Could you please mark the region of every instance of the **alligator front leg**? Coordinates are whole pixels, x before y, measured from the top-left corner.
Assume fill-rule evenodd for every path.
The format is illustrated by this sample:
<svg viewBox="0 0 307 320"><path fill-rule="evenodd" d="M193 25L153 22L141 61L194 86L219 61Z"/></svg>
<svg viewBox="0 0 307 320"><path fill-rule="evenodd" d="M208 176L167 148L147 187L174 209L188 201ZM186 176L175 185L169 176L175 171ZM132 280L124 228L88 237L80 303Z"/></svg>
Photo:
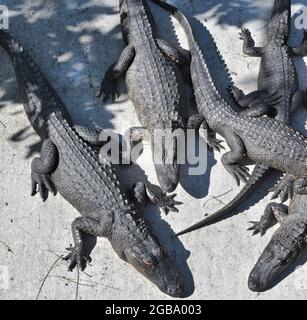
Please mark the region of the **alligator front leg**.
<svg viewBox="0 0 307 320"><path fill-rule="evenodd" d="M260 47L255 47L255 42L252 37L250 32L248 29L242 28L241 32L239 33L240 37L240 39L244 41L243 47L243 51L246 55L254 57L260 57L262 56L264 52L264 48Z"/></svg>
<svg viewBox="0 0 307 320"><path fill-rule="evenodd" d="M248 172L249 171L247 167L236 163L244 158L245 151L245 147L243 142L240 137L233 132L229 129L224 129L222 134L224 137L231 151L224 154L222 158L222 162L225 168L234 178L238 186L240 185L240 181L246 183L250 176Z"/></svg>
<svg viewBox="0 0 307 320"><path fill-rule="evenodd" d="M32 188L31 195L33 196L39 193L41 197L44 202L47 200L49 192L50 192L56 195L56 189L51 179L51 174L56 170L58 163L58 151L56 147L50 139L46 139L43 143L40 157L33 159L31 166L31 174Z"/></svg>
<svg viewBox="0 0 307 320"><path fill-rule="evenodd" d="M156 39L158 45L162 52L172 61L177 63L181 65L187 64L188 66L190 63L190 56L188 51L185 51L172 45L166 41L162 39Z"/></svg>
<svg viewBox="0 0 307 320"><path fill-rule="evenodd" d="M135 56L135 51L134 46L128 45L123 51L117 63L113 64L108 70L100 86L100 88L96 96L101 98L104 102L111 98L113 102L119 95L117 91L117 82L116 80L126 73L133 61Z"/></svg>
<svg viewBox="0 0 307 320"><path fill-rule="evenodd" d="M103 131L102 129L91 129L83 126L77 125L74 126L74 127L76 131L82 139L92 145L92 146L99 147L103 146L103 145L106 141L101 140Z"/></svg>
<svg viewBox="0 0 307 320"><path fill-rule="evenodd" d="M190 117L189 118L187 124L187 129L199 131L200 136L205 140L208 145L208 147L211 151L215 150L219 152L222 150L220 149L225 149L223 145L221 144L223 141L216 138L216 133L210 128L209 127L205 119L202 115L198 114L195 114Z"/></svg>
<svg viewBox="0 0 307 320"><path fill-rule="evenodd" d="M253 231L253 236L259 233L262 237L266 232L269 228L270 228L277 222L281 223L280 224L284 223L288 215L288 206L281 204L275 203L271 203L267 205L267 206L264 213L259 222L253 221L249 222L253 224L253 226L247 229L249 230L247 231Z"/></svg>
<svg viewBox="0 0 307 320"><path fill-rule="evenodd" d="M145 206L148 201L159 206L166 215L171 211L174 212L180 212L175 206L183 204L182 203L174 200L177 194L174 194L167 196L166 193L156 186L150 186L141 182L137 182L133 187L131 191L131 195L135 203L136 203L141 207Z"/></svg>
<svg viewBox="0 0 307 320"><path fill-rule="evenodd" d="M73 222L71 227L75 246L67 250L72 251L63 259L67 261L70 260L70 262L68 270L71 271L77 266L83 271L86 268L87 262L91 262L91 257L87 256L84 250L84 245L82 235L84 233L92 235L96 237L107 237L111 227L109 221L104 221L104 220L100 222L90 218L78 217Z"/></svg>
<svg viewBox="0 0 307 320"><path fill-rule="evenodd" d="M292 49L294 55L299 56L306 56L307 54L307 32L304 32L304 36L302 44L298 47Z"/></svg>

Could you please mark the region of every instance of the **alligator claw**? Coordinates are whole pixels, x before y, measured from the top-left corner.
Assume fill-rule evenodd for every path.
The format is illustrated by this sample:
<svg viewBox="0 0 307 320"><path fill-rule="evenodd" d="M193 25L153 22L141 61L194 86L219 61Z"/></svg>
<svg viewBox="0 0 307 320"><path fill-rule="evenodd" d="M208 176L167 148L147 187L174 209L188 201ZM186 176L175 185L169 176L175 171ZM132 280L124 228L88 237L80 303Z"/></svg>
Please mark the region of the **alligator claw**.
<svg viewBox="0 0 307 320"><path fill-rule="evenodd" d="M70 261L68 269L68 271L72 271L71 272L78 266L81 271L84 271L87 265L87 263L91 263L92 260L91 257L88 257L81 254L79 249L75 247L71 247L66 249L68 251L70 251L70 253L62 259L66 261Z"/></svg>
<svg viewBox="0 0 307 320"><path fill-rule="evenodd" d="M179 211L176 207L176 206L184 204L182 202L176 201L174 199L177 195L178 194L173 194L169 196L168 196L165 194L163 194L159 202L159 206L161 207L164 214L167 215L168 215L169 212L174 212L178 213Z"/></svg>
<svg viewBox="0 0 307 320"><path fill-rule="evenodd" d="M247 167L241 165L235 164L227 166L226 167L227 171L233 176L238 186L240 186L240 181L242 181L244 183L246 183L250 177L249 170Z"/></svg>
<svg viewBox="0 0 307 320"><path fill-rule="evenodd" d="M57 192L57 191L48 174L39 174L35 172L32 172L31 177L31 196L35 196L38 192L39 193L41 197L43 202L44 202L48 199L49 193L50 192L55 196Z"/></svg>
<svg viewBox="0 0 307 320"><path fill-rule="evenodd" d="M252 236L254 236L258 234L259 232L262 237L266 232L267 230L267 228L264 222L263 224L262 218L259 222L253 221L248 222L253 224L254 225L247 229L247 231L253 231Z"/></svg>
<svg viewBox="0 0 307 320"><path fill-rule="evenodd" d="M113 103L119 96L119 94L117 90L117 84L115 80L110 79L106 77L103 80L98 91L97 96L101 98L103 102L105 102L110 99L111 99Z"/></svg>
<svg viewBox="0 0 307 320"><path fill-rule="evenodd" d="M235 86L231 86L229 89L229 91L236 101L238 101L243 95L244 97L244 92L242 90Z"/></svg>
<svg viewBox="0 0 307 320"><path fill-rule="evenodd" d="M239 33L240 39L246 41L253 41L252 38L251 33L248 29L244 28L243 27Z"/></svg>
<svg viewBox="0 0 307 320"><path fill-rule="evenodd" d="M208 141L207 142L209 150L213 151L214 150L218 151L218 153L219 151L220 153L223 148L225 150L224 146L221 143L224 141L222 140L217 139L214 137L208 137Z"/></svg>
<svg viewBox="0 0 307 320"><path fill-rule="evenodd" d="M281 183L276 186L272 188L269 189L269 192L273 192L273 194L271 198L271 200L273 200L279 197L281 202L282 203L286 202L288 199L292 199L294 194L293 185L291 184L285 184Z"/></svg>

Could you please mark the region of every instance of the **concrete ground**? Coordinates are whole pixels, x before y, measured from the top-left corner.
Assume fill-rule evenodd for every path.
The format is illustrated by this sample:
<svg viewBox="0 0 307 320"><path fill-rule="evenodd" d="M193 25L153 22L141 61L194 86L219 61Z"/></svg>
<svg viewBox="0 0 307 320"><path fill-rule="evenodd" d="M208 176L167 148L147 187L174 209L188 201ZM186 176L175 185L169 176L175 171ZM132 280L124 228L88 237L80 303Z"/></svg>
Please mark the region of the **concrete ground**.
<svg viewBox="0 0 307 320"><path fill-rule="evenodd" d="M1 148L0 175L0 276L7 272L9 279L6 290L0 288L0 299L164 299L169 298L117 257L107 240L100 238L92 254L93 261L84 274L80 273L77 287L78 273L67 273L67 263L58 259L72 241L70 225L78 213L59 196L49 199L44 205L38 197L30 198L30 160L39 153L39 143L24 114L11 64L5 53L1 49L0 96L0 130ZM170 238L174 233L204 217L205 213L212 213L233 198L239 190L220 163L220 155L208 153L208 172L201 176L188 176L186 166L182 171L182 180L178 190L178 200L184 202L179 213L165 217L154 207L148 206L146 215L169 250L176 258L185 280L189 297L195 299L307 299L307 264L303 265L307 258L306 251L287 276L268 292L258 294L247 290L247 279L250 271L273 233L274 227L263 238L253 237L246 231L249 220L258 220L270 198L265 191L277 181L269 178L240 210L245 212L201 231L190 234L177 240ZM2 0L1 4L7 5L10 10L10 31L30 52L66 104L75 122L92 127L112 128L122 133L128 128L138 124L134 108L125 95L113 105L109 103L104 106L94 95L107 68L119 55L123 46L119 25L117 0L35 0ZM216 60L216 55L203 25L211 31L237 85L248 92L255 89L260 59L244 57L238 34L240 26L249 27L258 44L262 42L273 1L250 0L217 1L187 0L170 1L177 5L190 16L194 16L193 27L204 52L213 67L214 74L225 94L228 85L223 68ZM147 178L156 184L149 145L145 143L145 152L139 160L140 168L134 166L125 170L122 180L130 185L137 179ZM162 36L176 42L176 37L168 16L152 5ZM306 66L303 59L296 59L301 87L307 89ZM305 133L306 112L300 109L295 116L294 126ZM293 28L291 44L298 44L302 37L302 31ZM184 47L186 43L182 30L175 24L178 38ZM305 1L293 1L293 14L300 9Z"/></svg>

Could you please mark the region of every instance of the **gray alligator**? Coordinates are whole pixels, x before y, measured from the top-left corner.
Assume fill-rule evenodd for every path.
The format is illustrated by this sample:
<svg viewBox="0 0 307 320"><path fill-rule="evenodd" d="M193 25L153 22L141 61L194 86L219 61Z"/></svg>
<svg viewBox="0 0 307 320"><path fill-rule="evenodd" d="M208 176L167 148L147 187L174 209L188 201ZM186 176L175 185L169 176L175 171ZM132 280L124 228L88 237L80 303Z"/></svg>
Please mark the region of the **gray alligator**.
<svg viewBox="0 0 307 320"><path fill-rule="evenodd" d="M276 220L281 224L280 228L275 232L271 240L265 249L249 276L248 285L251 291L263 292L271 288L282 273L293 263L307 243L307 184L307 176L295 181L293 189L294 195L288 207L282 204L272 203L267 206L264 214L259 223L254 222L254 226L249 229L254 230L254 234L260 233L261 235L265 234L266 230L272 226Z"/></svg>
<svg viewBox="0 0 307 320"><path fill-rule="evenodd" d="M119 60L109 68L102 82L98 95L104 100L110 98L115 99L117 95L116 80L120 77L125 75L128 94L135 107L138 118L143 128L131 128L130 137L134 140L141 140L145 138L144 129L148 132L150 136L156 172L160 186L166 192L173 192L179 183L179 168L177 156L177 145L174 140L170 148L166 148L164 145L154 144L154 135L158 130L175 132L185 128L187 107L187 102L184 92L185 82L181 68L186 61L185 57L175 48L165 41L160 39L157 35L155 23L146 0L119 0L122 33L126 46Z"/></svg>
<svg viewBox="0 0 307 320"><path fill-rule="evenodd" d="M232 209L236 208L250 193L259 179L269 167L288 173L279 186L279 193L283 193L291 181L306 174L307 166L306 160L307 144L305 137L282 122L266 117L260 117L268 112L270 106L275 107L283 99L286 105L277 108L282 119L282 114L286 114L292 99L291 93L297 92L295 74L293 70L292 86L284 90L285 97L279 96L279 92L269 92L265 95L261 95L262 100L249 104L249 108L237 113L221 95L213 80L204 57L195 39L190 25L186 17L177 8L159 0L151 0L155 3L172 13L178 19L185 31L188 39L191 55L191 61L190 68L195 95L199 113L199 124L216 132L224 137L230 149L222 158L222 162L227 171L234 177L239 185L240 180L247 183L240 194L225 208L178 234L178 236L217 222L225 218L225 214L230 215ZM273 42L277 37L282 48L280 54L285 50L285 58L289 58L288 49L285 44L288 34L287 24L289 11L285 11L281 4L281 11L277 8L273 14L283 13L279 22L285 34L273 32L279 26L271 24L272 31L269 35ZM258 164L248 182L248 169L238 163L246 156ZM270 82L274 80L274 74L270 73ZM297 53L303 54L303 50L295 49ZM292 64L291 60L285 59L285 63ZM263 84L269 79L263 79Z"/></svg>
<svg viewBox="0 0 307 320"><path fill-rule="evenodd" d="M32 160L32 195L39 193L45 202L50 191L54 194L58 192L74 207L83 215L72 222L72 232L75 244L70 253L65 259L70 261L69 268L71 272L77 265L83 271L90 258L84 251L83 235L88 234L98 237L105 237L109 240L119 257L130 264L167 294L176 297L182 296L183 292L182 280L174 263L153 233L141 214L138 204L131 201L122 190L116 171L109 158L101 153L97 147L99 141L97 132L78 127L78 132L74 129L66 108L49 83L27 52L7 33L0 31L0 44L8 52L14 66L24 105L24 109L32 126L43 142L40 157ZM158 195L141 183L137 183L135 189L135 199L139 202L149 198L160 206L172 210L176 204L172 196Z"/></svg>

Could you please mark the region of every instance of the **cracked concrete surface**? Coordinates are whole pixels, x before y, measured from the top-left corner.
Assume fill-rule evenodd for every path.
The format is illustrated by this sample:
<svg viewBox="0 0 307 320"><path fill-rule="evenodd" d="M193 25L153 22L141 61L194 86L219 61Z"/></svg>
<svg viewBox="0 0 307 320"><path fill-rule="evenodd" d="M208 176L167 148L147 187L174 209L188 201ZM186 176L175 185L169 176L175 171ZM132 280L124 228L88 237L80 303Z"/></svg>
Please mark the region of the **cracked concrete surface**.
<svg viewBox="0 0 307 320"><path fill-rule="evenodd" d="M9 276L9 289L0 291L0 299L164 299L169 298L117 257L107 240L99 239L92 255L93 261L84 274L80 272L78 288L78 273L67 273L67 263L58 259L72 241L70 225L78 213L59 196L50 199L43 205L38 197L30 198L30 162L39 150L39 143L24 114L10 61L1 49L0 96L0 138L1 142L0 183L0 266L8 266ZM177 261L182 271L191 299L307 299L307 253L303 254L291 272L272 289L259 295L247 289L247 276L274 231L274 227L263 238L253 237L247 232L248 220L258 220L270 198L266 191L276 180L268 179L242 208L244 212L216 225L183 237L179 240L172 239L171 235L219 208L233 198L239 190L222 167L219 154L208 154L208 173L198 177L188 177L186 167L182 171L182 181L177 191L179 200L184 202L178 215L161 216L156 208L148 206L146 215ZM10 11L10 31L30 52L66 104L75 122L79 124L114 129L121 133L138 123L132 104L125 95L113 105L109 103L104 106L94 95L107 68L119 55L123 46L119 27L118 0L67 0L63 1L29 0L1 0L0 4L7 5ZM215 76L225 93L228 85L223 68L219 68L215 61L216 57L202 25L206 25L212 34L236 84L247 92L255 89L260 59L244 57L238 34L240 26L249 27L258 44L262 41L273 1L254 0L170 1L177 5L186 13L197 18L193 22L197 38L214 68ZM129 186L138 178L147 177L153 184L157 182L151 162L150 147L145 144L145 152L139 160L141 169L133 167L123 171L123 179ZM178 37L182 45L186 46L184 35L175 22L177 38L168 17L157 7L152 5L159 29L164 38L176 41ZM306 111L301 109L294 115L293 125L305 134ZM297 59L296 63L299 73L301 88L307 89L306 65L303 59ZM302 37L302 31L292 29L291 45L298 44ZM293 1L293 14L307 1Z"/></svg>

